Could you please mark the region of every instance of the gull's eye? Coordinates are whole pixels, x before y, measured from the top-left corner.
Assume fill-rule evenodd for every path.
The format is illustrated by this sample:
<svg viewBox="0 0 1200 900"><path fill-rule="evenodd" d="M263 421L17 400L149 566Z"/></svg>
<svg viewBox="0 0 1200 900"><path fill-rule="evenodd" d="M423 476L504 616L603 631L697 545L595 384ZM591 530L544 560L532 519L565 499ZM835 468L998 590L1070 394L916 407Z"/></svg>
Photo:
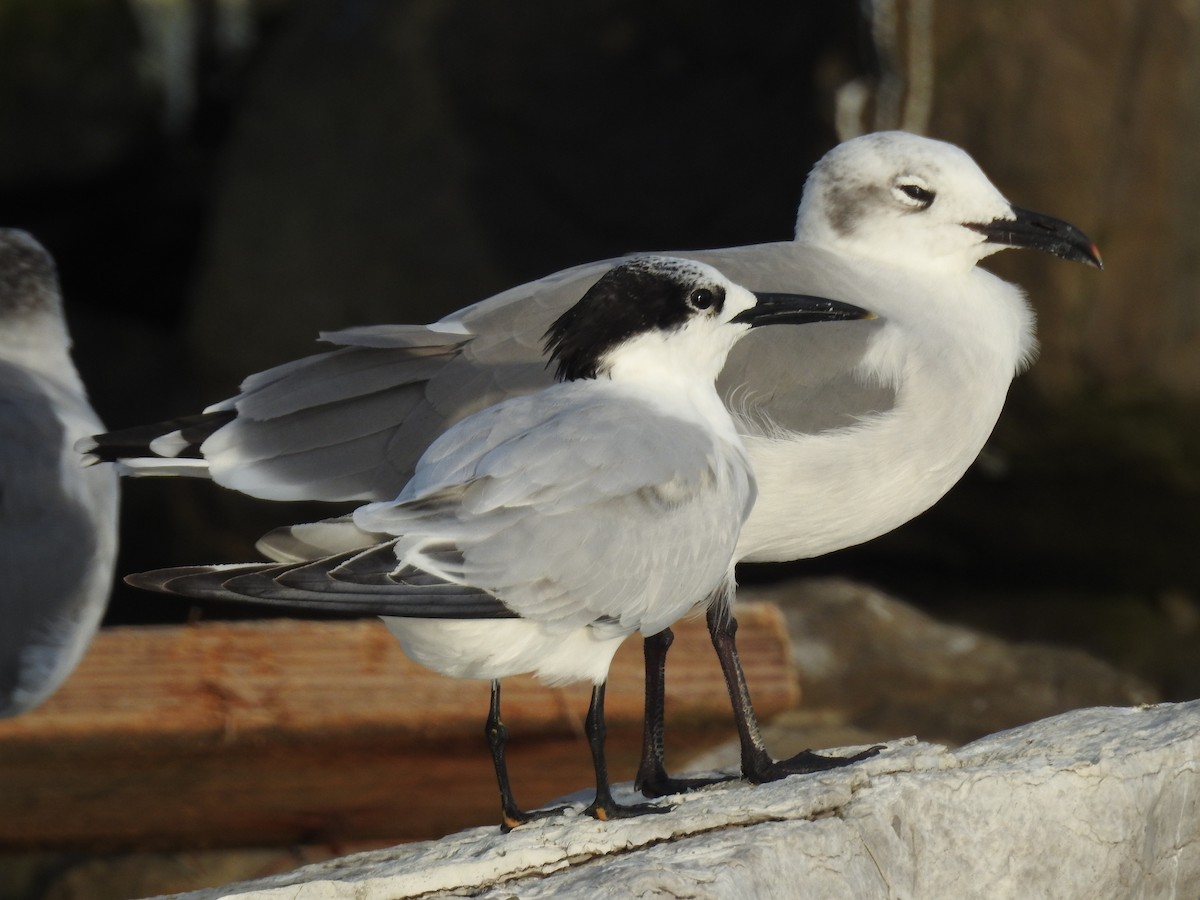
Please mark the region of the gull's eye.
<svg viewBox="0 0 1200 900"><path fill-rule="evenodd" d="M935 198L935 193L916 180L904 180L896 183L893 192L899 201L907 206L922 210L931 206Z"/></svg>
<svg viewBox="0 0 1200 900"><path fill-rule="evenodd" d="M691 292L688 298L689 304L694 308L698 310L706 310L712 307L716 299L713 291L707 288L699 288Z"/></svg>

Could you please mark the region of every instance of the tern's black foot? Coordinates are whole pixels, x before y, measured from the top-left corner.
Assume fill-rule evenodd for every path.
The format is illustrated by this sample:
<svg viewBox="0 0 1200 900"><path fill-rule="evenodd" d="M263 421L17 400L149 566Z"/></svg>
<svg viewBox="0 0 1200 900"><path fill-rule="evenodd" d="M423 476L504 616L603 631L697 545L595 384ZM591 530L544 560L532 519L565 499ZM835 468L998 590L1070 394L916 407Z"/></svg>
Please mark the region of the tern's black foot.
<svg viewBox="0 0 1200 900"><path fill-rule="evenodd" d="M675 807L671 805L655 804L619 804L611 799L603 800L597 798L584 812L600 821L606 821L614 819L631 818L649 814L660 814L669 812Z"/></svg>
<svg viewBox="0 0 1200 900"><path fill-rule="evenodd" d="M767 759L760 763L747 767L743 774L746 779L757 784L779 780L797 774L811 774L844 767L874 756L885 746L877 745L851 756L845 757L824 756L806 749L786 760L774 761Z"/></svg>
<svg viewBox="0 0 1200 900"><path fill-rule="evenodd" d="M535 820L553 817L561 814L571 807L565 806L529 811L523 811L515 808L502 810L501 832L507 833L516 828Z"/></svg>

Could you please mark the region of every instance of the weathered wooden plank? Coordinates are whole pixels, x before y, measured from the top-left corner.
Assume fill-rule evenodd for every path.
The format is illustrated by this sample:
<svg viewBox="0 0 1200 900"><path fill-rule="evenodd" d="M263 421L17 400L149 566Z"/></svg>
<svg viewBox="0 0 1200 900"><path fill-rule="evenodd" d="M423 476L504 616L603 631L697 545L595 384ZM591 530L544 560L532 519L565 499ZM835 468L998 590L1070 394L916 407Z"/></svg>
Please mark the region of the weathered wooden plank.
<svg viewBox="0 0 1200 900"><path fill-rule="evenodd" d="M482 732L488 685L442 678L410 662L378 621L323 622L273 621L103 630L70 682L38 711L0 723L0 846L101 848L239 845L432 836L496 820L498 803ZM551 690L525 677L504 683L504 713L513 736L511 764L518 799L531 806L591 783L591 769L581 726L589 689L585 684ZM731 732L728 699L701 619L680 623L668 671L669 741L679 756L727 739ZM739 644L760 713L768 715L794 705L799 694L779 613L768 605L739 606ZM631 778L640 740L642 669L640 641L630 640L614 660L607 706L614 778Z"/></svg>

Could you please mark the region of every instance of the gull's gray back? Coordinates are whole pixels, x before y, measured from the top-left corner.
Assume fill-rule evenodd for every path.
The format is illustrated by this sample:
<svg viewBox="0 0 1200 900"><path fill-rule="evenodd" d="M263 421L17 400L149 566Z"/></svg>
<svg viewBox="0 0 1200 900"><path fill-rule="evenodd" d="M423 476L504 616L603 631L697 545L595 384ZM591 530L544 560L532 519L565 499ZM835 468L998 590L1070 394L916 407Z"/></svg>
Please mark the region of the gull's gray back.
<svg viewBox="0 0 1200 900"><path fill-rule="evenodd" d="M553 382L541 345L547 328L619 259L576 267L506 291L430 326L382 326L337 332L325 337L341 348L291 363L249 378L240 397L221 406L236 406L240 416L203 445L214 478L234 488L274 499L370 500L396 497L425 448L455 421L506 398L536 391ZM718 385L727 402L754 427L768 421L792 431L808 432L849 425L861 416L891 408L893 390L865 383L853 370L878 322L854 322L755 329L734 348ZM727 276L753 290L812 293L871 307L871 299L827 254L790 242L672 254L711 263Z"/></svg>

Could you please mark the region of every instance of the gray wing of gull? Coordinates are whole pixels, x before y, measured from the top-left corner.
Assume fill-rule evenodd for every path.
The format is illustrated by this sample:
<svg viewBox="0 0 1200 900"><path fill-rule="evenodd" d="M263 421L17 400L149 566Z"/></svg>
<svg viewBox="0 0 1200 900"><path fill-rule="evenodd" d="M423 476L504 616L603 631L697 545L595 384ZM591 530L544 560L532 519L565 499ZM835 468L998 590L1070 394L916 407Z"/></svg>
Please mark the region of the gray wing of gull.
<svg viewBox="0 0 1200 900"><path fill-rule="evenodd" d="M858 369L873 336L884 326L881 320L850 321L754 328L733 347L718 380L718 389L729 408L755 431L771 424L792 433L811 434L852 425L865 417L887 412L895 406L895 388L880 384ZM878 290L851 265L830 253L789 242L696 253L695 257L714 266L732 280L754 291L807 293L842 300L875 312Z"/></svg>
<svg viewBox="0 0 1200 900"><path fill-rule="evenodd" d="M542 351L542 337L552 321L577 301L617 259L569 269L496 295L429 326L378 326L325 334L339 348L280 366L247 379L239 396L212 408L218 412L235 408L238 418L218 429L202 446L212 477L229 487L270 499L366 500L396 497L425 449L446 428L471 413L502 400L541 389L553 381ZM863 416L887 411L894 403L894 388L873 383L856 368L881 321L757 328L734 348L719 385L730 406L755 424L769 422L791 431L810 433L850 425ZM871 308L879 290L844 261L826 252L789 242L676 254L713 263L730 278L754 290L821 294Z"/></svg>

